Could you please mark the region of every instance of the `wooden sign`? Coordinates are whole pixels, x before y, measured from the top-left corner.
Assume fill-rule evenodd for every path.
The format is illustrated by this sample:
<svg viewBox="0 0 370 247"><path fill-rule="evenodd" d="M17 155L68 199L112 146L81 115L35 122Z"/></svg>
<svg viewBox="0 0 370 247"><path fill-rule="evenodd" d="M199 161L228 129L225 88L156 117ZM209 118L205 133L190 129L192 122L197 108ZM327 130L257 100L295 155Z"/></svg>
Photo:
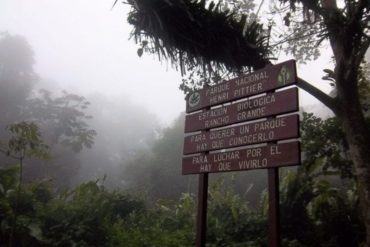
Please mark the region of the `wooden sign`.
<svg viewBox="0 0 370 247"><path fill-rule="evenodd" d="M254 95L291 85L297 82L296 67L294 60L290 60L283 63L271 66L267 66L263 69L223 82L214 86L202 89L193 93L187 98L186 111L188 113L207 107L216 105Z"/></svg>
<svg viewBox="0 0 370 247"><path fill-rule="evenodd" d="M292 88L287 90L282 91L251 99L226 106L213 109L203 112L187 115L185 119L185 133L201 130L224 126L237 123L262 118L275 115L297 111L298 109L298 88Z"/></svg>
<svg viewBox="0 0 370 247"><path fill-rule="evenodd" d="M299 119L298 115L292 115L283 117L247 124L237 126L193 135L185 137L183 154L189 154L228 148L267 142L299 137Z"/></svg>
<svg viewBox="0 0 370 247"><path fill-rule="evenodd" d="M269 213L269 246L280 246L279 217L279 180L278 167L300 165L300 145L299 141L286 142L289 139L299 137L299 120L298 115L282 116L261 121L257 121L240 124L248 121L271 117L281 114L290 113L298 110L298 90L293 88L278 92L274 91L297 83L297 77L295 61L291 60L275 65L267 66L261 69L218 84L211 87L206 87L187 96L186 107L186 112L191 113L185 117L185 133L199 132L185 137L183 153L195 155L184 157L182 161L182 174L199 174L197 229L196 240L196 247L204 247L206 243L206 228L208 177L209 173L250 170L255 169L268 169ZM286 143L275 143L280 140L285 140Z"/></svg>
<svg viewBox="0 0 370 247"><path fill-rule="evenodd" d="M226 152L221 152L203 155L188 157L183 158L182 174L210 173L249 170L256 169L262 169L286 166L300 165L300 146L299 142L290 142L292 143L277 144L260 147L256 147L237 150Z"/></svg>

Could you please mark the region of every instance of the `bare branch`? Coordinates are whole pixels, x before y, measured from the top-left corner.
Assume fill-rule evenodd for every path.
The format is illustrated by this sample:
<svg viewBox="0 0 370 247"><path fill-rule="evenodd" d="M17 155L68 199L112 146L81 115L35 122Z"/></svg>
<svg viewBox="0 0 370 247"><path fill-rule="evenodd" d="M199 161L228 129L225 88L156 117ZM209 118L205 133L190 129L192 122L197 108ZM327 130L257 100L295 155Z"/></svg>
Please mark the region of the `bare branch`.
<svg viewBox="0 0 370 247"><path fill-rule="evenodd" d="M314 86L306 81L300 78L298 78L298 81L297 86L304 90L313 96L320 101L331 110L336 113L337 107L335 103L335 99L331 97Z"/></svg>
<svg viewBox="0 0 370 247"><path fill-rule="evenodd" d="M282 44L290 41L294 41L306 38L317 35L317 33L310 33L299 36L295 36L297 33L298 32L290 34L288 37L284 38L286 39L281 40L276 43L272 44L271 47L275 47ZM321 38L319 43L321 43L322 39L324 39L327 37L324 35L323 34L323 38ZM290 38L291 37L293 38Z"/></svg>

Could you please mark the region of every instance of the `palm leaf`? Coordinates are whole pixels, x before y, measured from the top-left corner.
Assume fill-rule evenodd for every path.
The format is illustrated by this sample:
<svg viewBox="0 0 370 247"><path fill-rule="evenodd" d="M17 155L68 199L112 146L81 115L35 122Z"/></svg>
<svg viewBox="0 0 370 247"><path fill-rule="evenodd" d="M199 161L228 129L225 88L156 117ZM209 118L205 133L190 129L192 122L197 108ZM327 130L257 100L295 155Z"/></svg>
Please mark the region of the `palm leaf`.
<svg viewBox="0 0 370 247"><path fill-rule="evenodd" d="M149 41L149 45L145 50L158 53L159 57L167 59L177 66L181 66L181 72L188 68L193 68L198 66L210 69L219 67L226 68L231 71L237 71L245 67L256 69L263 67L268 63L268 55L267 38L261 24L254 22L247 24L246 21L247 17L243 17L240 21L236 19L236 13L222 12L219 4L212 3L206 8L205 1L183 0L129 0L128 2L132 8L129 14L128 21L134 27L132 33L137 44L145 40Z"/></svg>

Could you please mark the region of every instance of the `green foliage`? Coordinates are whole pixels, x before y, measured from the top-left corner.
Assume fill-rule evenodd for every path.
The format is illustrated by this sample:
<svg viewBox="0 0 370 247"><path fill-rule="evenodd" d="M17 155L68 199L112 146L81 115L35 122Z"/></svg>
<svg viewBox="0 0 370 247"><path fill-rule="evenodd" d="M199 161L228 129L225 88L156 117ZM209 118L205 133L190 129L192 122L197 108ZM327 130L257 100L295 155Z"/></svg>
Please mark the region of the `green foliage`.
<svg viewBox="0 0 370 247"><path fill-rule="evenodd" d="M306 205L313 199L312 184L312 179L300 171L296 172L289 170L284 175L280 185L280 190L281 196L280 200L281 204L281 224L282 228L281 230L283 238L296 241L301 244L304 243L308 244L310 243L305 241L312 239L312 223L307 213Z"/></svg>
<svg viewBox="0 0 370 247"><path fill-rule="evenodd" d="M33 212L32 204L30 203L31 197L29 194L22 190L23 182L23 163L25 158L33 157L42 158L46 158L48 155L48 147L43 142L38 131L38 126L33 123L20 122L22 123L14 124L7 126L11 136L7 143L0 151L4 153L5 155L17 160L19 163L19 178L18 178L16 190L8 195L5 192L4 197L9 196L11 204L5 209L11 209L10 213L7 213L2 221L4 224L4 231L10 230L8 240L9 238L9 246L12 246L15 240L15 235L25 231L30 233L29 234L21 234L16 241L27 242L28 240L27 236L30 236L34 238L38 238L38 229L30 219L21 216L21 214L27 214ZM24 235L27 237L24 239Z"/></svg>
<svg viewBox="0 0 370 247"><path fill-rule="evenodd" d="M101 180L82 184L73 189L60 192L53 191L48 181L30 183L23 189L19 210L19 224L15 233L17 246L50 246L130 246L134 247L155 246L194 246L195 236L196 201L193 195L185 194L177 201L167 201L159 200L149 207L144 205L144 201L136 196L116 191L107 191ZM285 176L281 186L282 206L283 246L295 247L316 246L357 246L363 237L363 227L359 224L358 207L358 199L353 190L344 193L321 181L310 183L303 174L303 168L299 173L290 172ZM243 197L236 193L221 179L209 187L207 246L235 246L260 247L267 246L267 216L261 204L257 209L251 208ZM14 204L14 179L17 175L17 168L0 169L0 184L6 193L0 193L0 220L1 226L0 245L4 245L9 235Z"/></svg>
<svg viewBox="0 0 370 247"><path fill-rule="evenodd" d="M142 209L143 205L139 200L117 192L109 192L104 189L104 186L98 184L99 181L85 183L72 190L67 190L55 197L49 204L47 208L40 212L39 216L43 223L42 230L46 239L51 246L103 246L107 240L106 235L111 223L120 219L124 219L133 211Z"/></svg>
<svg viewBox="0 0 370 247"><path fill-rule="evenodd" d="M17 186L18 182L16 178L16 174L18 174L19 170L20 169L16 166L8 166L10 167L1 168L0 179L1 182L0 187L0 191L2 194L2 195L6 194L7 191Z"/></svg>
<svg viewBox="0 0 370 247"><path fill-rule="evenodd" d="M37 162L31 161L32 165L35 169L26 169L25 174L28 179L47 178L53 178L56 184L61 185L68 186L69 178L74 176L80 165L80 161L76 154L86 148L91 148L94 142L96 131L90 128L88 122L92 117L84 113L90 103L83 97L63 91L61 96L57 97L52 95L48 90L40 90L36 97L29 99L28 104L25 108L24 118L33 120L39 127L45 141L50 146L50 153L54 158L46 164L43 162Z"/></svg>
<svg viewBox="0 0 370 247"><path fill-rule="evenodd" d="M316 171L307 170L300 167L297 172L288 171L281 184L281 221L283 238L293 240L304 246L323 246L327 247L332 246L342 247L351 246L359 246L364 237L364 227L361 221L361 216L358 214L359 210L359 203L357 193L355 188L342 186L338 187L334 186L326 176L316 177Z"/></svg>
<svg viewBox="0 0 370 247"><path fill-rule="evenodd" d="M281 219L282 233L284 246L330 246L333 242L338 246L358 246L362 239L364 230L358 214L359 206L357 189L347 185L353 183L351 162L347 155L348 149L338 122L335 118L321 119L309 113L303 113L301 139L302 137L303 164L296 169L287 169L282 173L281 184ZM268 201L267 193L261 194L261 201L256 206L257 210L249 206L245 196L235 192L237 180L230 182L225 174L225 178L218 181L210 187L209 193L208 216L208 242L210 246L266 246L267 216ZM181 147L175 147L174 143L181 142L183 127L176 127L167 129L161 138L155 143L150 154L137 156L130 170L126 170L126 175L134 180L146 185L141 187L144 191L148 191L148 198L153 201L164 196L167 187L174 191L181 182L180 177L174 168L179 167L180 161L174 157L172 153L181 153ZM320 212L326 208L329 215L313 212ZM345 229L348 233L344 235L341 229ZM138 182L132 188L138 188ZM172 176L174 180L167 180ZM246 186L245 179L242 184ZM135 168L137 173L133 173ZM318 226L317 222L321 222Z"/></svg>
<svg viewBox="0 0 370 247"><path fill-rule="evenodd" d="M358 196L353 196L357 192L352 188L341 192L339 188L332 187L328 181L322 180L315 182L314 189L315 196L307 206L308 214L314 225L314 235L318 241L317 240L316 246L358 246L364 237L364 227L361 221L360 215L358 214L359 210Z"/></svg>
<svg viewBox="0 0 370 247"><path fill-rule="evenodd" d="M40 90L38 94L33 87L40 79L33 70L34 56L32 49L24 37L0 32L0 139L4 140L9 138L8 131L14 132L13 135L18 135L18 139L13 138L10 142L0 145L0 149L9 156L1 156L0 163L5 164L10 162L9 157L18 158L26 155L36 157L45 156L47 150L34 140L26 143L24 138L35 139L34 123L38 126L37 132L42 134L43 140L50 148L49 152L54 158L47 163L28 159L24 172L26 180L38 178L48 178L52 177L60 184L66 185L68 181L67 176L72 178L79 166L79 161L75 153L79 152L84 148L89 148L93 145L96 132L90 128L88 122L91 117L85 114L86 109L90 104L85 98L71 93L63 92L61 96L55 97L46 90ZM30 153L22 153L25 147ZM18 124L18 128L15 123L24 123L24 125ZM14 126L6 129L5 126Z"/></svg>
<svg viewBox="0 0 370 247"><path fill-rule="evenodd" d="M153 147L149 156L142 156L134 165L148 165L155 173L149 173L143 166L134 179L143 178L142 174L147 174L145 183L152 196L145 200L135 195L126 192L105 190L104 179L84 183L72 189L56 192L49 181L37 181L23 185L21 191L17 177L21 172L21 167L8 166L0 169L0 245L23 246L172 246L194 246L195 236L196 200L193 194L184 194L178 199L171 201L158 199L166 194L162 190L172 184L171 190L175 190L179 182L174 165L180 163L175 154L181 152L182 133L182 121L178 121L172 128L166 129ZM335 119L323 120L305 112L303 116L302 135L304 163L295 170L286 169L282 177L280 191L282 238L282 246L297 247L337 247L358 246L364 238L364 228L359 213L359 200L355 184L350 172L345 166L347 149L340 129ZM235 179L230 182L221 177L209 187L207 246L235 246L260 247L267 246L267 194L263 192L259 205L255 208L250 206L245 196L235 192ZM4 153L11 155L18 159L24 158L23 154L41 156L47 149L41 138L36 125L28 123L8 126L11 134ZM177 188L177 194L182 190Z"/></svg>
<svg viewBox="0 0 370 247"><path fill-rule="evenodd" d="M26 157L47 158L48 156L48 147L43 141L39 132L39 128L35 123L21 122L22 123L12 124L7 127L11 135L10 138L6 144L2 144L0 151L6 155L16 159L22 159Z"/></svg>
<svg viewBox="0 0 370 247"><path fill-rule="evenodd" d="M121 221L114 225L110 245L108 246L129 246L127 247L166 246L172 247L181 246L194 246L195 232L194 233L195 215L195 207L194 198L188 194L184 194L176 204L166 201L159 201L150 209L140 214L131 214L127 222Z"/></svg>
<svg viewBox="0 0 370 247"><path fill-rule="evenodd" d="M339 175L344 178L349 178L353 177L352 163L349 157L348 145L343 132L337 119L338 118L330 118L323 120L311 113L303 113L303 118L301 126L302 146L304 153L304 167L310 175L314 171L316 171L315 176L326 175Z"/></svg>
<svg viewBox="0 0 370 247"><path fill-rule="evenodd" d="M348 148L338 122L334 117L323 120L311 114L303 113L303 120L301 124L303 163L295 172L288 170L284 175L281 185L281 191L282 233L284 238L294 240L299 244L306 246L359 246L364 237L364 228L359 213L359 200L352 173L352 163L348 157Z"/></svg>
<svg viewBox="0 0 370 247"><path fill-rule="evenodd" d="M159 200L149 209L141 214L131 214L129 219L125 222L121 221L114 226L112 234L109 239L111 239L111 246L185 246L195 246L195 228L196 208L194 195L184 194L178 201L165 201ZM207 246L245 246L256 247L267 246L266 237L266 217L261 210L254 210L248 207L246 200L226 186L223 179L221 179L209 188L208 210L208 215Z"/></svg>
<svg viewBox="0 0 370 247"><path fill-rule="evenodd" d="M18 217L16 230L14 234L15 238L14 246L106 246L107 238L110 234L112 226L117 222L126 220L133 212L140 212L145 209L143 201L137 197L116 191L110 192L105 190L104 186L99 184L100 181L90 182L81 185L72 190L66 190L57 194L52 189L49 181L35 182L26 185L23 189L18 203L15 202L16 194L15 190L16 186L15 180L18 170L13 167L0 169L0 184L2 189L0 195L0 246L4 246L8 241L12 224L14 210L17 206Z"/></svg>
<svg viewBox="0 0 370 247"><path fill-rule="evenodd" d="M44 181L38 182L24 186L20 192L17 188L18 184L17 176L18 178L19 168L16 166L11 166L4 168L0 168L0 189L0 202L0 246L4 246L9 243L10 237L14 236L13 246L40 246L36 244L42 242L42 235L40 226L41 224L40 220L37 216L37 212L43 209L47 203L51 200L52 196L50 185L49 183ZM16 225L14 225L14 220L16 216Z"/></svg>
<svg viewBox="0 0 370 247"><path fill-rule="evenodd" d="M267 234L267 227L266 216L262 210L254 210L249 207L247 201L238 194L233 191L232 187L225 185L224 180L221 178L209 188L208 227L208 232L207 241L209 242L209 246L252 246L267 246L266 238Z"/></svg>
<svg viewBox="0 0 370 247"><path fill-rule="evenodd" d="M87 122L93 116L86 115L84 111L90 104L84 97L63 91L61 97L52 97L51 91L43 90L39 90L39 96L30 100L27 109L27 114L26 118L35 120L45 134L45 139L52 145L60 144L71 149L76 152L80 152L84 148L91 148L94 142L94 138L96 135L96 131L88 128L89 126Z"/></svg>

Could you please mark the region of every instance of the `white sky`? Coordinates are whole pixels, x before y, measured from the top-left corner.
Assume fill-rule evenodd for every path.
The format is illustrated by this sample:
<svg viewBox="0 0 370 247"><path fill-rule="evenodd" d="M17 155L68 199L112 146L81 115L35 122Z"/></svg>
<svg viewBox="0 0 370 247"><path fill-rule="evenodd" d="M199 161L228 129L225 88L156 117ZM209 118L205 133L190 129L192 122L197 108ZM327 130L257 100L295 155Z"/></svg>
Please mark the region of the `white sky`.
<svg viewBox="0 0 370 247"><path fill-rule="evenodd" d="M134 101L144 105L151 112L158 116L162 123L168 124L185 109L184 94L177 88L181 82L180 73L171 69L171 65L162 64L155 58L145 53L140 59L137 55L137 47L133 40L128 40L132 27L126 22L128 7L119 2L116 7L110 10L114 0L0 0L0 31L8 31L12 34L19 34L25 36L33 48L35 53L37 63L35 69L41 77L52 79L59 83L61 88L78 93L84 96L97 92L114 97L128 97ZM327 83L321 82L322 69L331 68L326 58L312 63L308 66L298 66L299 76L312 82L326 91L331 90ZM314 102L311 97L301 92L301 104L309 105Z"/></svg>
<svg viewBox="0 0 370 247"><path fill-rule="evenodd" d="M119 4L111 11L113 0L0 0L0 31L8 31L12 34L19 34L25 36L33 48L36 56L36 64L35 69L41 77L52 79L59 83L61 87L71 91L77 92L87 97L90 93L99 92L112 97L129 97L135 102L143 104L164 123L169 123L183 110L185 106L183 93L178 89L181 79L180 74L166 64L162 65L150 55L145 55L139 59L137 55L137 47L133 40L128 40L131 28L126 21L128 7Z"/></svg>

